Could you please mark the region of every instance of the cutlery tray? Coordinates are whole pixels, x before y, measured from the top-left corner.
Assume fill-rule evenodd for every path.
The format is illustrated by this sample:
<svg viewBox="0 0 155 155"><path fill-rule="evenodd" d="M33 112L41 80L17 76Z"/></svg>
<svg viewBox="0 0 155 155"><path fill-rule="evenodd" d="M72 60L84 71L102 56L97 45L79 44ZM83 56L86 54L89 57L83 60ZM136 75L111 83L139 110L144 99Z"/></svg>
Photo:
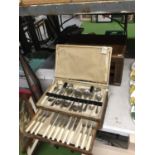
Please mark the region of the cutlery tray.
<svg viewBox="0 0 155 155"><path fill-rule="evenodd" d="M72 150L72 151L76 151L87 154L91 154L92 148L95 138L96 132L99 124L94 121L86 120L88 119L79 118L72 116L65 115L61 113L54 112L50 112L45 110L38 110L38 111L34 117L31 121L27 126L25 132L26 137L41 139L39 140L47 142L60 146L64 146Z"/></svg>

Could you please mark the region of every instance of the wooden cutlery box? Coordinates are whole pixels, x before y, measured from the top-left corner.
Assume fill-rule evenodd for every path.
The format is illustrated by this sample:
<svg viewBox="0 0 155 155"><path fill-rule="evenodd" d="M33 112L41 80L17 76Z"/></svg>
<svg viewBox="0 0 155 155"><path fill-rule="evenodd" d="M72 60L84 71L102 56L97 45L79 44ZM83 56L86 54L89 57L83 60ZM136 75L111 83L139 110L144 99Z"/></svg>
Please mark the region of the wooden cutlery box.
<svg viewBox="0 0 155 155"><path fill-rule="evenodd" d="M37 104L38 112L27 126L25 130L25 135L29 137L36 138L41 140L47 142L60 146L64 146L71 149L71 150L80 152L86 154L91 154L96 134L96 132L102 125L106 109L108 97L108 89L110 66L111 61L112 47L94 46L68 45L57 45L56 50L55 76L55 80L49 87L39 100Z"/></svg>

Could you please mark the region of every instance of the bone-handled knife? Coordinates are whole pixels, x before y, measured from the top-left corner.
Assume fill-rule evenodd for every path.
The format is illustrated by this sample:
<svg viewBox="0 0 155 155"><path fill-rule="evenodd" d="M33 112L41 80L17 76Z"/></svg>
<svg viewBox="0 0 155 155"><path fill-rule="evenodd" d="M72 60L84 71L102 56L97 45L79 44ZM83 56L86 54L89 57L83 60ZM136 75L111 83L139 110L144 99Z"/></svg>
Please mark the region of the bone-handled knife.
<svg viewBox="0 0 155 155"><path fill-rule="evenodd" d="M48 118L50 114L49 115L49 111L44 117L40 123L40 124L34 134L37 135L40 130L44 124L45 122ZM50 118L52 115L51 113L51 115Z"/></svg>
<svg viewBox="0 0 155 155"><path fill-rule="evenodd" d="M89 130L87 141L86 148L87 152L90 148L91 143L92 139L92 136L93 126L91 126Z"/></svg>
<svg viewBox="0 0 155 155"><path fill-rule="evenodd" d="M44 138L47 134L51 126L52 125L48 125L48 126L45 131L42 137Z"/></svg>
<svg viewBox="0 0 155 155"><path fill-rule="evenodd" d="M88 129L87 127L87 132L85 133L84 134L82 141L82 143L80 147L81 149L85 149L84 148L86 144L87 135L88 137L91 131L92 125L93 124L89 125Z"/></svg>
<svg viewBox="0 0 155 155"><path fill-rule="evenodd" d="M38 117L35 122L35 123L30 132L32 134L36 129L40 121L43 119L46 112L44 110L39 117L38 115Z"/></svg>
<svg viewBox="0 0 155 155"><path fill-rule="evenodd" d="M88 142L86 148L87 152L90 148L90 147L92 139L92 136L93 135L89 136Z"/></svg>
<svg viewBox="0 0 155 155"><path fill-rule="evenodd" d="M38 118L35 123L36 123L33 127L31 131L30 132L31 134L35 131L38 126L40 122L44 117L45 113L45 110L42 115L38 117Z"/></svg>
<svg viewBox="0 0 155 155"><path fill-rule="evenodd" d="M52 137L52 140L56 139L57 136L63 126L64 126L65 118L64 117L60 119L59 120L56 126L54 133Z"/></svg>
<svg viewBox="0 0 155 155"><path fill-rule="evenodd" d="M75 144L75 147L78 147L80 142L81 136L82 138L82 133L83 129L85 126L86 125L82 124L79 135L78 136L77 140Z"/></svg>
<svg viewBox="0 0 155 155"><path fill-rule="evenodd" d="M68 118L67 117L65 124L64 122L64 127L61 129L57 139L58 142L61 140L62 136L65 131L65 130L69 125L72 119L72 118L71 116L68 122Z"/></svg>
<svg viewBox="0 0 155 155"><path fill-rule="evenodd" d="M78 123L77 122L79 121L76 117L75 120L73 124L73 125L69 131L70 132L71 132L68 138L66 143L69 145L73 137Z"/></svg>
<svg viewBox="0 0 155 155"><path fill-rule="evenodd" d="M85 148L84 147L85 141L87 136L88 128L89 130L89 125L90 124L86 125L84 129L82 134L81 141L82 142L80 146L81 149ZM87 123L88 123L88 122L87 121Z"/></svg>
<svg viewBox="0 0 155 155"><path fill-rule="evenodd" d="M82 149L83 149L85 145L85 141L87 136L87 134L84 134L84 135L81 146L79 147Z"/></svg>
<svg viewBox="0 0 155 155"><path fill-rule="evenodd" d="M62 143L64 143L65 142L67 138L71 128L74 124L74 123L76 120L77 119L73 120L72 116L71 118L67 125L65 129L65 131L64 135L62 139Z"/></svg>
<svg viewBox="0 0 155 155"><path fill-rule="evenodd" d="M47 137L47 139L51 139L50 138L53 133L53 131L54 131L56 126L55 126L57 123L58 117L59 119L59 115L58 113L54 121L53 120L53 124L51 126L50 132Z"/></svg>
<svg viewBox="0 0 155 155"><path fill-rule="evenodd" d="M44 138L47 134L49 130L52 125L51 125L56 117L57 114L53 113L51 114L50 123L47 127L42 137Z"/></svg>
<svg viewBox="0 0 155 155"><path fill-rule="evenodd" d="M39 125L34 133L34 135L37 135L41 128L43 124L46 119L45 115L39 123Z"/></svg>
<svg viewBox="0 0 155 155"><path fill-rule="evenodd" d="M30 132L29 131L34 124L35 124L36 120L34 119L31 123L26 129L26 132ZM38 111L38 112L35 117L37 118L40 114L41 116L42 111Z"/></svg>
<svg viewBox="0 0 155 155"><path fill-rule="evenodd" d="M38 119L35 123L33 127L30 132L32 134L35 130L39 124L41 119L45 116L41 116L39 117L38 118Z"/></svg>

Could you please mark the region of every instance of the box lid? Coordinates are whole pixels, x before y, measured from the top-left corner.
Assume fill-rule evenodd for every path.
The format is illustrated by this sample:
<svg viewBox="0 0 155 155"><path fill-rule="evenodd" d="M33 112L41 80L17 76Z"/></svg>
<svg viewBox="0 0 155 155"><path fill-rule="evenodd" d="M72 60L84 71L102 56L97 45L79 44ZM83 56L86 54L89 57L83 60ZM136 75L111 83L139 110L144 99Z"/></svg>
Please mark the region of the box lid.
<svg viewBox="0 0 155 155"><path fill-rule="evenodd" d="M111 47L101 46L91 46L71 45L60 45L60 44L56 46L56 56L55 73L55 77L76 80L89 81L98 83L102 83L107 85L109 82L109 78L110 66L112 49Z"/></svg>

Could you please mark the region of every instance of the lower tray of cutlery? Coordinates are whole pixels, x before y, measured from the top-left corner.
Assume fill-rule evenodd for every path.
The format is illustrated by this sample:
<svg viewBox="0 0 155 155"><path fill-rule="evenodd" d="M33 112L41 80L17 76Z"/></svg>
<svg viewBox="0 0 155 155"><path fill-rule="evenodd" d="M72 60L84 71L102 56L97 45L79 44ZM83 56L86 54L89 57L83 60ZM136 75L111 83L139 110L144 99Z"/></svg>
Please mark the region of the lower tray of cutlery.
<svg viewBox="0 0 155 155"><path fill-rule="evenodd" d="M55 145L66 147L73 151L77 151L86 154L91 154L93 146L94 141L96 136L96 132L98 127L98 123L94 121L89 120L73 116L70 116L56 112L51 112L44 110L39 109L36 114L29 124L27 126L25 130L25 134L27 137L40 139L39 140L51 143Z"/></svg>

